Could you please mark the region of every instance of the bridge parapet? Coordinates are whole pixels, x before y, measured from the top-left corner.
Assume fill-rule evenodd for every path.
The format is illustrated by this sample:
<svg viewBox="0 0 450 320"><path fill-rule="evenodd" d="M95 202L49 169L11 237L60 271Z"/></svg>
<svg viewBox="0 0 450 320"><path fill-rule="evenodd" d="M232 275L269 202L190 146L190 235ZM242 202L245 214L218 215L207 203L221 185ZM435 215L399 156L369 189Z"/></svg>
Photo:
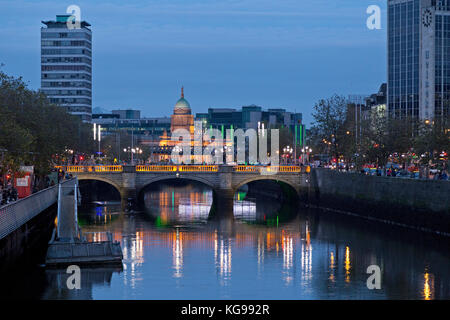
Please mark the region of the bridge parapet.
<svg viewBox="0 0 450 320"><path fill-rule="evenodd" d="M273 166L251 165L241 165L229 166L225 165L221 166L217 165L138 165L134 166L130 165L93 165L89 166L56 166L55 168L63 170L68 173L92 173L113 172L120 173L124 172L128 173L163 172L211 172L213 173L218 172L223 168L233 168L233 171L239 173L260 173L264 172L281 173L309 173L309 167L295 166Z"/></svg>
<svg viewBox="0 0 450 320"><path fill-rule="evenodd" d="M55 166L56 169L61 169L68 173L88 172L92 173L99 172L117 172L119 173L123 171L123 166L119 165L102 165L80 166L70 165L68 166Z"/></svg>

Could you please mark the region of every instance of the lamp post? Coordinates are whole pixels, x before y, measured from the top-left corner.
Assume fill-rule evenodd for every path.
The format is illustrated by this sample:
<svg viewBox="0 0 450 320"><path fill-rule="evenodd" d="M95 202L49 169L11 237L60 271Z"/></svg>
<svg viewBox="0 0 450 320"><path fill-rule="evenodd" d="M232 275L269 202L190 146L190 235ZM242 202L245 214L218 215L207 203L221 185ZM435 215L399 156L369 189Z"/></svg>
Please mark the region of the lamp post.
<svg viewBox="0 0 450 320"><path fill-rule="evenodd" d="M290 155L292 155L293 149L293 148L288 145L287 147L283 148L283 157L285 157L285 164L287 164L287 157Z"/></svg>
<svg viewBox="0 0 450 320"><path fill-rule="evenodd" d="M100 152L101 134L101 126L94 123L93 126L93 133L94 141L98 141L98 154L100 158Z"/></svg>
<svg viewBox="0 0 450 320"><path fill-rule="evenodd" d="M124 152L129 152L131 157L131 164L134 165L134 154L142 154L143 152L143 150L141 148L137 147L136 148L132 147L128 147L123 149Z"/></svg>
<svg viewBox="0 0 450 320"><path fill-rule="evenodd" d="M305 161L304 156L306 152L307 158L307 163L311 162L310 161L309 156L312 151L312 148L311 148L307 146L306 145L303 149L302 147L302 159L303 165L305 165Z"/></svg>

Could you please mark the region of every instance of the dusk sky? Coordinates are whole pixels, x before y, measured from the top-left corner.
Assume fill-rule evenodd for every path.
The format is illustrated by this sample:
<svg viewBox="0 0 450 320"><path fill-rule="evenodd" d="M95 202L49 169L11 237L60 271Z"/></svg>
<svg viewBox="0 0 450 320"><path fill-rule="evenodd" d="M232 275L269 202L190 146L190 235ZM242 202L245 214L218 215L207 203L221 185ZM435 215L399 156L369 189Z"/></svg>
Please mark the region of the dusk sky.
<svg viewBox="0 0 450 320"><path fill-rule="evenodd" d="M180 87L184 85L186 99L190 102L193 113L206 112L209 107L238 108L243 105L255 104L267 108L282 108L303 113L306 124L312 120L311 112L316 101L334 94L369 94L377 91L381 83L386 81L386 0L238 0L234 0L78 1L0 1L0 63L4 63L3 71L16 76L22 76L32 89L40 88L40 30L42 20L54 20L57 14L66 14L67 6L74 4L81 8L81 18L92 25L93 37L93 108L99 107L109 110L121 108L141 109L144 116L169 116L180 94ZM368 5L379 5L382 10L382 30L369 30L366 26Z"/></svg>

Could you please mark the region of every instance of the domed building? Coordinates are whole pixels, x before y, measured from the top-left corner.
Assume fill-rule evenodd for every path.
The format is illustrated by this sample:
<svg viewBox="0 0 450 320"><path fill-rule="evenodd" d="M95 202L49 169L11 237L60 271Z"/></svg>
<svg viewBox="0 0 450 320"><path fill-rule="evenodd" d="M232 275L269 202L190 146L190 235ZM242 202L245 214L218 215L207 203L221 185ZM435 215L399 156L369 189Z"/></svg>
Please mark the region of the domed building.
<svg viewBox="0 0 450 320"><path fill-rule="evenodd" d="M171 117L171 133L178 129L184 129L189 131L192 135L194 132L194 117L191 112L190 104L184 97L184 89L182 86L181 91L181 97L175 105L173 114Z"/></svg>

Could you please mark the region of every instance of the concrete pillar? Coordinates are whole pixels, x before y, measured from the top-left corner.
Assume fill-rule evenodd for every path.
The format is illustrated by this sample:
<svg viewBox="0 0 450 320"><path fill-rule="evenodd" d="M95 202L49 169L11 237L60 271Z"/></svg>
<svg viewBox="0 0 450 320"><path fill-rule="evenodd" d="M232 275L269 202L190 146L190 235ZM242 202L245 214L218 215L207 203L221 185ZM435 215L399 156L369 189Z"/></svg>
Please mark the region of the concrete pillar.
<svg viewBox="0 0 450 320"><path fill-rule="evenodd" d="M123 188L120 193L121 197L121 205L123 210L130 209L131 209L135 210L137 206L137 198L136 189L129 189ZM129 205L130 202L130 207Z"/></svg>
<svg viewBox="0 0 450 320"><path fill-rule="evenodd" d="M135 166L123 166L122 179L122 187L121 191L122 207L124 209L135 209L137 204L136 181L136 171ZM129 202L131 202L131 208L129 208Z"/></svg>
<svg viewBox="0 0 450 320"><path fill-rule="evenodd" d="M219 188L217 189L224 189L224 190L228 189L228 190L232 189L232 183L233 167L231 166L221 166L219 167L218 176L218 184Z"/></svg>
<svg viewBox="0 0 450 320"><path fill-rule="evenodd" d="M233 208L234 202L234 190L230 189L216 189L214 191L212 208L210 218L215 220L230 219L234 218Z"/></svg>

